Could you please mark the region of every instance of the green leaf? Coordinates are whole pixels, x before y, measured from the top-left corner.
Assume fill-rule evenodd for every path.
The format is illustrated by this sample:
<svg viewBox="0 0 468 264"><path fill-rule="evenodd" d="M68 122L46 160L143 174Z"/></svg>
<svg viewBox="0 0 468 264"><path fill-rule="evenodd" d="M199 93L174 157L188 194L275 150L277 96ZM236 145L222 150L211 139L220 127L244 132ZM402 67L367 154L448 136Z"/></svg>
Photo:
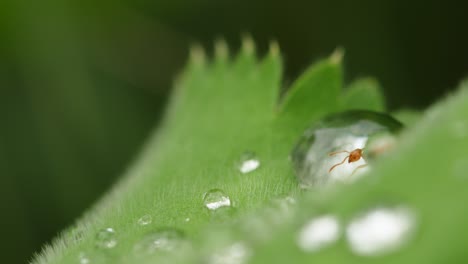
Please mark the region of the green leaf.
<svg viewBox="0 0 468 264"><path fill-rule="evenodd" d="M254 249L256 253L252 263L284 262L299 263L360 263L374 261L381 263L430 263L443 262L462 263L466 261L465 246L468 241L468 232L464 227L468 213L463 203L468 197L466 190L468 163L466 151L468 144L468 81L461 84L458 93L432 107L413 128L404 131L394 149L379 159L368 176L351 186L339 186L332 192L326 190L307 193L298 207L294 220L275 232L272 239ZM315 217L326 214L336 216L345 228L352 218L367 210L382 206L403 206L412 210L416 217L416 227L412 236L400 249L381 256L366 257L353 254L343 234L338 242L317 253L303 253L296 245L297 235L304 224ZM453 241L449 245L445 241Z"/></svg>
<svg viewBox="0 0 468 264"><path fill-rule="evenodd" d="M295 128L304 129L314 120L318 118L318 116L338 110L339 105L337 98L339 97L342 87L342 69L341 62L342 52L339 48L327 59L322 60L312 65L295 81L289 89L280 105L279 109L280 119L285 120L282 126L290 126Z"/></svg>
<svg viewBox="0 0 468 264"><path fill-rule="evenodd" d="M212 225L212 215L202 203L203 194L213 188L221 189L230 196L237 209L231 217L235 218L256 209L273 197L292 192L297 189L287 158L292 142L299 130L292 134L290 128L282 129L277 125L275 109L280 88L282 69L277 44L272 44L270 51L262 61L257 61L252 40L245 38L243 42L243 48L233 59L229 59L226 45L221 41L217 41L214 61L208 61L202 48L196 46L192 49L190 59L185 70L177 80L173 96L164 119L141 155L119 183L75 226L61 236L36 259L33 263L76 263L80 253L87 253L100 262L100 255L104 254L107 261L118 262L130 257L134 246L148 231L168 227L172 227L183 231L189 240L198 240L204 235L200 231ZM261 168L246 175L241 174L235 164L245 151L254 151L261 161ZM111 226L117 234L118 245L111 250L96 249L95 244L97 231ZM146 229L135 224L142 215L152 215L152 226ZM71 233L82 232L83 239L77 242ZM311 112L315 112L320 106L311 107Z"/></svg>
<svg viewBox="0 0 468 264"><path fill-rule="evenodd" d="M371 78L363 78L355 81L350 84L345 90L342 96L341 104L343 109L359 109L377 111L381 112L385 110L385 101L383 96L381 87L375 79Z"/></svg>
<svg viewBox="0 0 468 264"><path fill-rule="evenodd" d="M339 192L313 192L303 195L296 182L288 156L295 142L307 126L325 114L336 111L342 107L342 98L350 98L349 94L340 98L342 77L340 53L336 52L329 58L318 62L304 73L293 85L278 108L277 104L282 76L282 66L277 45L273 43L268 54L260 62L256 57L253 41L245 37L240 53L231 60L227 46L222 40L215 43L215 57L208 61L201 47L192 48L189 62L175 84L174 92L164 119L140 155L118 183L76 224L62 234L35 259L32 263L77 263L83 254L89 257L91 263L147 263L164 262L168 263L187 262L200 263L221 246L240 240L256 242L250 245L255 252L254 263L297 261L305 260L312 257L299 253L292 239L305 215L325 209L345 215L350 214L367 197L380 194L372 189L376 186L383 192L388 188L407 197L418 198L400 190L409 190L408 186L398 189L397 178L416 185L407 172L419 173L400 160L400 155L414 161L409 154L416 143L408 140L406 150L376 164L375 175L383 175L381 181L390 185L375 184L370 177L355 185L338 187ZM135 255L135 245L142 241L147 234L168 227L182 231L187 241L192 241L192 247L180 249L176 255L158 254L145 257ZM297 196L301 213L279 225L270 225L271 220L277 224L281 216L268 214L271 201L287 195ZM210 212L203 204L203 193L215 188L223 190L235 206L231 209ZM247 174L240 173L235 164L246 150L255 152L261 163L258 169ZM110 249L96 248L96 233L110 226L116 231L117 246ZM260 225L267 227L272 239L268 240L252 237L240 225L260 220ZM323 259L330 260L342 260L350 254L333 250ZM362 102L368 106L380 106L379 96L373 96ZM153 221L147 226L138 225L138 218L149 214ZM419 188L423 192L431 188ZM430 140L422 136L419 140Z"/></svg>
<svg viewBox="0 0 468 264"><path fill-rule="evenodd" d="M393 112L392 115L394 117L401 122L406 125L409 126L416 123L417 122L421 119L422 115L422 114L420 111L408 109L400 109L400 110Z"/></svg>

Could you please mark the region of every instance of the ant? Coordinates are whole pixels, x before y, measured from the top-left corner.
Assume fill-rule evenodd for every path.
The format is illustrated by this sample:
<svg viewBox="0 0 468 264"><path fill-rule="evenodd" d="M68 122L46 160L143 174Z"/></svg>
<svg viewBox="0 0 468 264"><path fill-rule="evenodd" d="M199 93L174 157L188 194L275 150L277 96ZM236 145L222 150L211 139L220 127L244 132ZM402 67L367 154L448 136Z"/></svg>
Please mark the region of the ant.
<svg viewBox="0 0 468 264"><path fill-rule="evenodd" d="M338 151L329 153L329 156L335 156L336 154L343 153L348 153L348 154L343 160L343 161L334 165L329 169L329 173L336 167L343 164L348 158L348 163L350 163L355 162L361 159L363 155L363 149L357 148L356 149L350 152L345 150L346 151ZM353 175L357 170L366 166L368 165L366 164L362 164L355 168L352 174L350 175Z"/></svg>

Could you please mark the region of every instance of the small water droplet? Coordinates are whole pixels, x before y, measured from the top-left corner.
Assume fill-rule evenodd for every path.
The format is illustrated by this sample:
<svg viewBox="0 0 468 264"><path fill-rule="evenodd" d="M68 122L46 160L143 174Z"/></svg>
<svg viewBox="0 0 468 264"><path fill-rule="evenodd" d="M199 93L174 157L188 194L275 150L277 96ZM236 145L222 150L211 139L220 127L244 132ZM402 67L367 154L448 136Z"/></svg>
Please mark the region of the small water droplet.
<svg viewBox="0 0 468 264"><path fill-rule="evenodd" d="M185 222L188 222L192 219L189 218L185 218Z"/></svg>
<svg viewBox="0 0 468 264"><path fill-rule="evenodd" d="M248 258L250 257L252 253L250 248L242 242L238 242L224 248L218 252L212 255L209 259L209 264L242 264L247 263Z"/></svg>
<svg viewBox="0 0 468 264"><path fill-rule="evenodd" d="M222 190L218 189L212 189L210 190L204 194L203 201L205 206L210 210L216 210L222 207L227 207L231 206L231 201L229 197Z"/></svg>
<svg viewBox="0 0 468 264"><path fill-rule="evenodd" d="M402 207L398 207L396 208L377 208L353 220L348 226L346 232L348 242L353 252L359 255L369 256L370 255L377 255L391 251L400 247L408 238L415 225L415 221L413 213L408 208Z"/></svg>
<svg viewBox="0 0 468 264"><path fill-rule="evenodd" d="M96 238L96 245L101 248L108 248L106 249L114 248L117 244L116 234L114 229L109 227L101 230L97 233Z"/></svg>
<svg viewBox="0 0 468 264"><path fill-rule="evenodd" d="M143 215L145 216L140 217L137 222L139 226L144 226L148 225L152 223L152 216L150 215Z"/></svg>
<svg viewBox="0 0 468 264"><path fill-rule="evenodd" d="M134 247L134 251L137 255L141 256L154 254L160 252L167 252L172 251L178 248L183 244L185 235L180 231L172 228L167 228L169 229L164 229L154 232L148 234L143 237L140 241L136 243Z"/></svg>
<svg viewBox="0 0 468 264"><path fill-rule="evenodd" d="M249 173L259 168L260 165L260 161L255 154L256 153L250 152L246 152L241 155L241 156L238 167L240 172L243 174Z"/></svg>
<svg viewBox="0 0 468 264"><path fill-rule="evenodd" d="M340 227L339 222L335 216L329 215L325 215L313 219L304 225L300 231L297 239L297 243L300 248L305 251L310 252L317 251L333 243L338 240L340 232Z"/></svg>
<svg viewBox="0 0 468 264"><path fill-rule="evenodd" d="M343 182L349 182L356 179L369 168L368 164L368 160L385 151L394 141L390 140L393 136L402 126L399 122L387 115L369 111L349 111L330 116L314 124L311 128L307 129L291 153L293 163L299 183L302 188L309 188L315 186L321 186L340 181ZM356 160L350 162L349 157L350 153L358 149L362 149L362 155L357 156Z"/></svg>
<svg viewBox="0 0 468 264"><path fill-rule="evenodd" d="M80 252L78 257L79 261L80 264L87 264L91 263L90 259L87 255L86 253L82 252Z"/></svg>

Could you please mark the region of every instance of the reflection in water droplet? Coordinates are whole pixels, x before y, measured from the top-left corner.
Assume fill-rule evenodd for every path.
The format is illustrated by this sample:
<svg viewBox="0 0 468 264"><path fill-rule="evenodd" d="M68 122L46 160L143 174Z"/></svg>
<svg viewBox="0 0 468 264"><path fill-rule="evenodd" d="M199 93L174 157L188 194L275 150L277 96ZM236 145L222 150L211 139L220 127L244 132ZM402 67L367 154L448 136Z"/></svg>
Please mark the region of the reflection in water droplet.
<svg viewBox="0 0 468 264"><path fill-rule="evenodd" d="M305 188L309 188L313 186L320 186L339 181L349 182L354 180L369 168L368 163L368 159L376 156L390 147L393 143L393 133L397 132L402 126L399 122L387 115L368 111L349 111L343 113L332 115L314 124L311 128L307 129L295 147L291 154L294 167L298 179L301 186ZM333 152L345 151L350 152L357 149L363 149L362 156L355 161L349 162L348 158L349 153L343 152L330 156L329 154ZM336 163L341 165L333 167Z"/></svg>
<svg viewBox="0 0 468 264"><path fill-rule="evenodd" d="M140 217L137 222L139 226L145 226L151 224L152 220L152 216L150 215L145 215L141 217Z"/></svg>
<svg viewBox="0 0 468 264"><path fill-rule="evenodd" d="M79 263L82 264L87 264L91 263L89 258L84 252L80 252L79 255Z"/></svg>
<svg viewBox="0 0 468 264"><path fill-rule="evenodd" d="M165 252L172 251L178 248L183 244L184 240L184 236L182 232L178 230L174 229L164 229L159 231L147 234L141 240L135 244L134 249L135 254L139 256L149 255L154 254L158 252Z"/></svg>
<svg viewBox="0 0 468 264"><path fill-rule="evenodd" d="M303 226L299 234L297 239L297 243L300 248L305 251L311 252L319 250L335 242L339 238L340 228L338 220L333 216L329 215L325 215L311 220Z"/></svg>
<svg viewBox="0 0 468 264"><path fill-rule="evenodd" d="M209 264L242 264L247 263L248 258L251 256L251 251L243 242L238 242L231 245L212 255L209 259Z"/></svg>
<svg viewBox="0 0 468 264"><path fill-rule="evenodd" d="M222 190L218 189L212 189L205 193L203 199L204 205L210 210L216 210L222 207L227 207L231 206L231 201L229 197Z"/></svg>
<svg viewBox="0 0 468 264"><path fill-rule="evenodd" d="M115 232L113 228L107 228L102 230L101 230L97 233L96 238L96 245L101 248L109 248L107 249L113 248L117 245L117 241Z"/></svg>
<svg viewBox="0 0 468 264"><path fill-rule="evenodd" d="M241 157L239 163L238 168L239 166L239 171L244 174L251 172L255 170L260 166L260 162L255 153L251 152L245 152Z"/></svg>
<svg viewBox="0 0 468 264"><path fill-rule="evenodd" d="M371 211L353 220L348 226L346 232L348 242L353 252L360 255L377 255L394 250L400 246L406 241L414 227L415 221L414 217L409 209L403 207L393 208L394 209L384 208L379 208Z"/></svg>

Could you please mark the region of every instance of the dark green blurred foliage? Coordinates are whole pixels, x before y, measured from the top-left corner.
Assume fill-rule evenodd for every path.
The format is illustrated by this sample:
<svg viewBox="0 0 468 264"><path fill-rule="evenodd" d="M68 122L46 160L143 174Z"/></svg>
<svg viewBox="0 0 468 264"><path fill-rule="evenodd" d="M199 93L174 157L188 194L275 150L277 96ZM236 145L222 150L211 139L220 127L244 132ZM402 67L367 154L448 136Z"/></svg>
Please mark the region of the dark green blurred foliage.
<svg viewBox="0 0 468 264"><path fill-rule="evenodd" d="M3 213L0 222L4 229L2 259L5 263L24 262L47 241L76 218L100 196L127 166L152 128L156 125L173 79L184 63L188 45L199 40L210 51L214 37L224 36L232 46L238 45L240 32L249 32L258 42L261 55L270 39L277 39L285 56L287 79L292 80L314 59L327 54L337 46L346 48L345 64L348 79L368 75L377 77L385 89L389 106L393 109L403 106L422 108L452 88L468 71L467 5L453 1L303 1L151 1L147 0L119 1L4 0L0 4L0 144L1 202Z"/></svg>

